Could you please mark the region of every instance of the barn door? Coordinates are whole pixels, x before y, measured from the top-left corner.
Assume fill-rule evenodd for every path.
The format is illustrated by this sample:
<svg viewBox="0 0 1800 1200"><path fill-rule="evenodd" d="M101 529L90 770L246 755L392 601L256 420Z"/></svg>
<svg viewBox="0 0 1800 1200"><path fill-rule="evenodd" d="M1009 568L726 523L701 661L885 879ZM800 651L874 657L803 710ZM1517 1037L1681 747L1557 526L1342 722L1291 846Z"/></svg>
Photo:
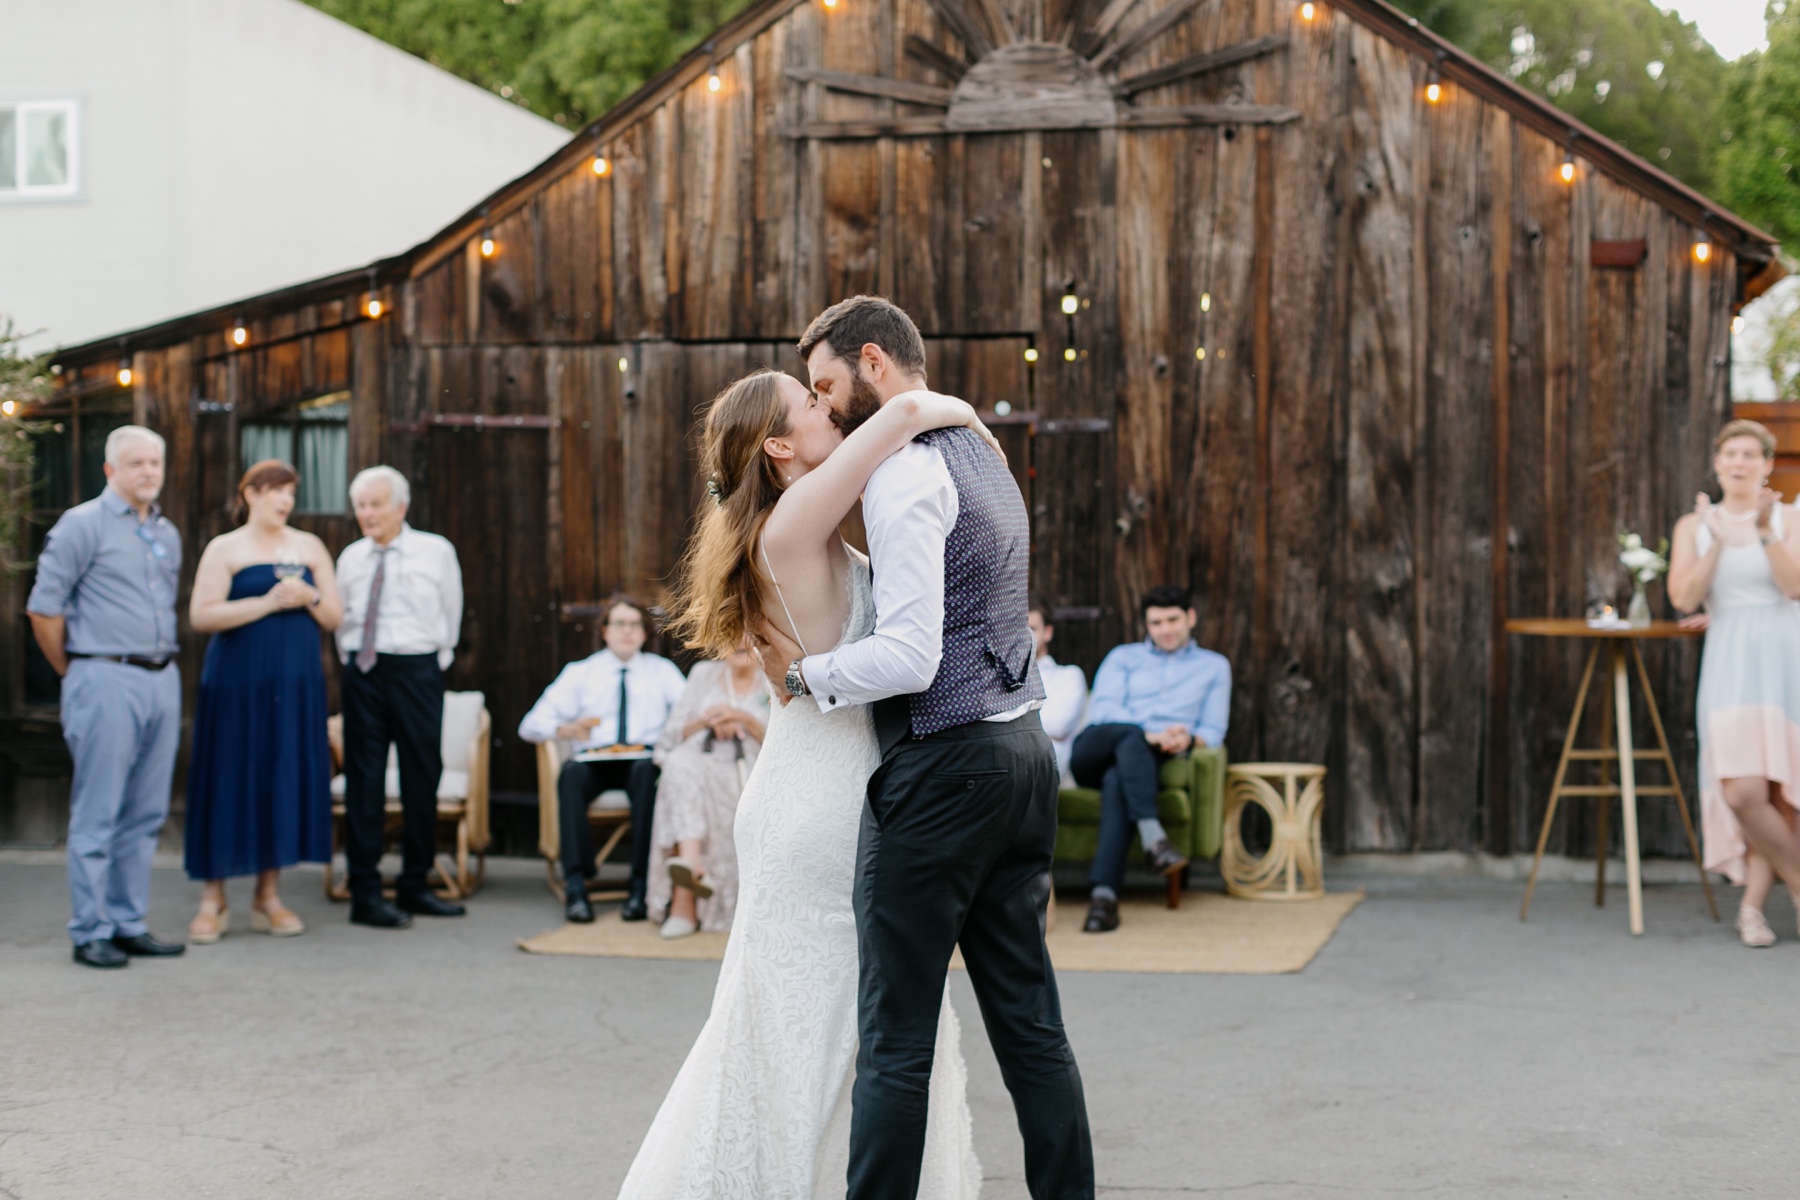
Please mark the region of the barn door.
<svg viewBox="0 0 1800 1200"><path fill-rule="evenodd" d="M484 691L494 733L490 784L495 791L536 792L536 768L533 748L513 735L521 718L559 669L555 647L557 601L550 572L549 527L545 481L549 467L549 432L541 420L533 427L444 424L427 428L427 505L419 526L449 539L456 549L463 573L465 604L460 645L447 682L450 689Z"/></svg>

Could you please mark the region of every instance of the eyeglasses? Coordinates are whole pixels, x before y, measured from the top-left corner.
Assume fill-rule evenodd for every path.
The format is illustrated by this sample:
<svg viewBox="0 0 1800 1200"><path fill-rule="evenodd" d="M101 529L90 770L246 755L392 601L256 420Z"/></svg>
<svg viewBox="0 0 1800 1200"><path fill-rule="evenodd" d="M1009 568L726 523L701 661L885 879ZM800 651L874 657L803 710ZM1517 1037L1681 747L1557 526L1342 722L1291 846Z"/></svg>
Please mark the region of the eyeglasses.
<svg viewBox="0 0 1800 1200"><path fill-rule="evenodd" d="M644 623L640 620L632 619L634 620L609 620L605 623L607 628L624 629L628 629L633 628L640 629L644 628Z"/></svg>
<svg viewBox="0 0 1800 1200"><path fill-rule="evenodd" d="M135 528L135 533L138 538L146 543L155 557L160 560L166 560L168 553L167 549L156 537L152 526L147 523L141 523Z"/></svg>

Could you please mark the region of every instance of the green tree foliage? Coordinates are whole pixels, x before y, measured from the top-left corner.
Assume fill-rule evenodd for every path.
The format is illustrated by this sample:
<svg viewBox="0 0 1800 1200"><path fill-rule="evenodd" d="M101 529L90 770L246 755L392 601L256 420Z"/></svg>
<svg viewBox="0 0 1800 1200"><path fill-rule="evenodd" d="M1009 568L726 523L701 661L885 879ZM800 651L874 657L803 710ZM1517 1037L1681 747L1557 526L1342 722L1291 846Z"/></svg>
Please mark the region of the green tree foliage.
<svg viewBox="0 0 1800 1200"><path fill-rule="evenodd" d="M716 26L745 7L747 0L306 0L324 12L570 128L584 125L698 44Z"/></svg>
<svg viewBox="0 0 1800 1200"><path fill-rule="evenodd" d="M1693 25L1660 10L1652 0L1394 0L1397 6L1497 70L1550 100L1568 113L1698 189L1712 191L1719 138L1717 110L1728 66Z"/></svg>
<svg viewBox="0 0 1800 1200"><path fill-rule="evenodd" d="M27 335L16 333L12 319L0 313L0 576L24 569L24 523L30 507L30 483L33 454L32 435L43 427L23 420L25 408L48 398L52 390L47 357L23 354L20 347Z"/></svg>
<svg viewBox="0 0 1800 1200"><path fill-rule="evenodd" d="M1745 56L1731 67L1720 110L1721 146L1717 166L1717 194L1724 203L1777 236L1787 247L1800 247L1800 130L1800 5L1778 1L1768 6L1768 50ZM1793 383L1786 393L1800 398Z"/></svg>

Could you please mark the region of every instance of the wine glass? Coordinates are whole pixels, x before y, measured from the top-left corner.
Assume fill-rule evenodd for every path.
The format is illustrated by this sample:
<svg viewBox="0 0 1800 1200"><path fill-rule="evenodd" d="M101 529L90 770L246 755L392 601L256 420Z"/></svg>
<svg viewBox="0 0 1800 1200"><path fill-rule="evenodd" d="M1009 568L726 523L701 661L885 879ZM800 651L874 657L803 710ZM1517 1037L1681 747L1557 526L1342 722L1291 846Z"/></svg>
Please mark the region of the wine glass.
<svg viewBox="0 0 1800 1200"><path fill-rule="evenodd" d="M278 580L298 579L303 577L305 568L297 553L291 549L284 548L274 564L274 573Z"/></svg>

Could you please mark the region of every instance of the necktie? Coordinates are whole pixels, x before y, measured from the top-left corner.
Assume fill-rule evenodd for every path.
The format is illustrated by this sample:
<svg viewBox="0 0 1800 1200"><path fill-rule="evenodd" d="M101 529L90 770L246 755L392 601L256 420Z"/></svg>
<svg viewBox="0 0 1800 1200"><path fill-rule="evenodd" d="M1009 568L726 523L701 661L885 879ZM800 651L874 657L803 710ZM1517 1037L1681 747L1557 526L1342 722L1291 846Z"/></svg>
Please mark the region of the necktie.
<svg viewBox="0 0 1800 1200"><path fill-rule="evenodd" d="M392 546L379 546L375 548L376 560L376 569L370 586L363 624L361 645L355 658L355 663L360 672L367 673L375 666L379 603L384 584L385 568L385 559Z"/></svg>
<svg viewBox="0 0 1800 1200"><path fill-rule="evenodd" d="M622 666L620 673L617 734L614 744L621 745L629 744L627 733L628 727L628 698L626 669Z"/></svg>

